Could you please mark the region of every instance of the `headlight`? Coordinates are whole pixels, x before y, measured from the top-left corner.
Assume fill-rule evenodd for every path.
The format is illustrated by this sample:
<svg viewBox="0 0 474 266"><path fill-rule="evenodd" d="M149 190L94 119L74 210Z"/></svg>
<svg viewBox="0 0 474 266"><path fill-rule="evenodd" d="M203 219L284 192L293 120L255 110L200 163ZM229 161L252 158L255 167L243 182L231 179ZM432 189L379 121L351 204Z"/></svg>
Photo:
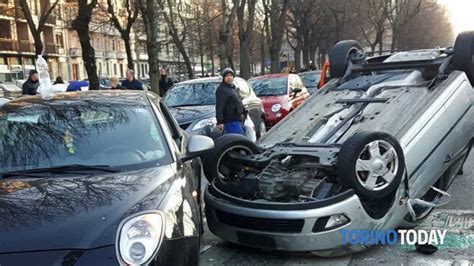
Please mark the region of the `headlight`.
<svg viewBox="0 0 474 266"><path fill-rule="evenodd" d="M155 255L162 241L164 234L165 221L164 214L160 211L154 211L156 212L143 213L129 217L123 221L119 227L117 236L116 245L118 259L121 264L136 265L148 263L151 258Z"/></svg>
<svg viewBox="0 0 474 266"><path fill-rule="evenodd" d="M209 118L201 120L194 125L192 129L193 130L195 130L203 128L207 126L215 126L217 123L217 121L215 117L211 117L213 118Z"/></svg>
<svg viewBox="0 0 474 266"><path fill-rule="evenodd" d="M275 113L279 112L282 106L280 105L282 104L275 104L271 107L271 111Z"/></svg>

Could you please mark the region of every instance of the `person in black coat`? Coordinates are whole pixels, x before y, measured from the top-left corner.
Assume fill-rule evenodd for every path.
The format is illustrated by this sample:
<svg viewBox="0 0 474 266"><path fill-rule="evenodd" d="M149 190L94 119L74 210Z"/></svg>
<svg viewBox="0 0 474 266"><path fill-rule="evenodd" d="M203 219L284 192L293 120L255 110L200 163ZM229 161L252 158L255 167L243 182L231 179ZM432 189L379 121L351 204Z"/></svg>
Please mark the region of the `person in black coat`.
<svg viewBox="0 0 474 266"><path fill-rule="evenodd" d="M173 86L173 82L172 82L171 78L169 78L165 69L161 69L160 73L159 88L159 93L162 98L168 90L169 88Z"/></svg>
<svg viewBox="0 0 474 266"><path fill-rule="evenodd" d="M134 78L134 72L132 69L128 69L126 72L126 79L122 82L121 86L122 84L123 89L130 90L143 90L143 84L139 81Z"/></svg>
<svg viewBox="0 0 474 266"><path fill-rule="evenodd" d="M22 94L25 95L36 95L39 85L39 81L38 72L35 70L30 70L29 74L29 78L23 83L22 88Z"/></svg>
<svg viewBox="0 0 474 266"><path fill-rule="evenodd" d="M246 112L243 104L233 83L233 80L235 75L233 69L227 68L222 71L223 81L218 87L215 93L216 97L216 113L217 127L220 131L224 130L224 134L234 133L244 135L242 123L244 121Z"/></svg>

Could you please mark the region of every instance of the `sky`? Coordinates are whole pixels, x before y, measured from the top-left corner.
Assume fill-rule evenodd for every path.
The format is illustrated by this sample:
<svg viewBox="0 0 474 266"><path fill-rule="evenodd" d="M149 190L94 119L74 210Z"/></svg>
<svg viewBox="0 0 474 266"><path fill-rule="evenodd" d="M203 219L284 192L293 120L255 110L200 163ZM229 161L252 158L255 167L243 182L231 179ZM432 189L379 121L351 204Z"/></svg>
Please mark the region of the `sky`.
<svg viewBox="0 0 474 266"><path fill-rule="evenodd" d="M474 31L474 0L438 0L438 4L439 3L447 7L448 12L455 34L457 34L463 31L472 30Z"/></svg>

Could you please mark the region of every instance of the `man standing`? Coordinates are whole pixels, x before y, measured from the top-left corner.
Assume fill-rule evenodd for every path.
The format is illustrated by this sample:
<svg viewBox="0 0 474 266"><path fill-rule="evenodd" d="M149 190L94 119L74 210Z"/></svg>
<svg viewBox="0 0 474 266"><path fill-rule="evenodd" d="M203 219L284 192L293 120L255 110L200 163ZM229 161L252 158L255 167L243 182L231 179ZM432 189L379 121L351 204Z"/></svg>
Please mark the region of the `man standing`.
<svg viewBox="0 0 474 266"><path fill-rule="evenodd" d="M223 80L217 89L215 93L216 97L216 114L217 126L220 131L224 130L224 134L234 133L239 134L244 134L242 126L242 123L245 117L245 110L241 100L235 87L233 83L234 77L235 75L233 69L227 68L222 71Z"/></svg>
<svg viewBox="0 0 474 266"><path fill-rule="evenodd" d="M159 93L162 98L164 95L173 84L172 80L168 76L166 71L163 67L160 72L159 89Z"/></svg>
<svg viewBox="0 0 474 266"><path fill-rule="evenodd" d="M142 83L134 78L134 71L131 69L127 69L126 74L126 79L123 81L122 82L121 86L122 84L123 89L132 90L143 90L143 86Z"/></svg>
<svg viewBox="0 0 474 266"><path fill-rule="evenodd" d="M22 88L22 94L25 95L36 95L39 85L39 81L38 72L35 70L30 70L29 74L29 78L23 83Z"/></svg>

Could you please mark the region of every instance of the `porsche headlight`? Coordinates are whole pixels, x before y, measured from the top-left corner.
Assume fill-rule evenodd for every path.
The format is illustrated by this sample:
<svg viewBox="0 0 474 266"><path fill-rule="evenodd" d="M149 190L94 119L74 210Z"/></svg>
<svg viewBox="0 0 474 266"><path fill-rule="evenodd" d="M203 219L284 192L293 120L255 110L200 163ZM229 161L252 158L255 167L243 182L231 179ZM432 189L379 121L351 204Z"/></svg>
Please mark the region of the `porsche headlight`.
<svg viewBox="0 0 474 266"><path fill-rule="evenodd" d="M215 126L217 123L217 121L215 117L211 117L213 118L209 118L201 120L194 125L192 129L193 130L195 130L203 128L207 126Z"/></svg>
<svg viewBox="0 0 474 266"><path fill-rule="evenodd" d="M139 214L128 218L124 220L118 230L116 245L118 259L121 264L136 265L146 264L156 253L163 239L165 226L165 215L160 211L155 211L153 212Z"/></svg>
<svg viewBox="0 0 474 266"><path fill-rule="evenodd" d="M281 104L275 104L271 107L271 111L275 113L278 113L280 110L282 106Z"/></svg>

